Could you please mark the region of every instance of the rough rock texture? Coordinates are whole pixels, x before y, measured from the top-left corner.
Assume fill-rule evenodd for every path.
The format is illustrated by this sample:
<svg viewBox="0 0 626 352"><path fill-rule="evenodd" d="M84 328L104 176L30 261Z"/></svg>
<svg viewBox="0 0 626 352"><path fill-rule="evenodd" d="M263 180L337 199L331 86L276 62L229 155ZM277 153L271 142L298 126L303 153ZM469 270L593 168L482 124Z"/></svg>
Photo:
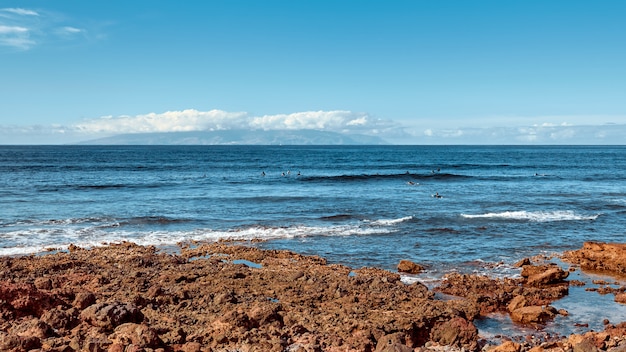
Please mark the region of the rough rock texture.
<svg viewBox="0 0 626 352"><path fill-rule="evenodd" d="M626 244L622 243L585 242L582 249L573 251L568 251L563 254L562 259L568 262L580 265L581 269L599 271L607 271L619 274L626 274Z"/></svg>
<svg viewBox="0 0 626 352"><path fill-rule="evenodd" d="M422 266L418 264L408 260L401 260L398 265L397 268L398 271L413 274L417 274L422 272L425 268Z"/></svg>
<svg viewBox="0 0 626 352"><path fill-rule="evenodd" d="M463 297L479 306L483 315L497 311L508 311L512 320L524 324L543 324L556 316L557 310L548 304L568 294L568 283L564 280L569 274L553 264L545 265L532 265L525 262L521 265L522 269L522 278L518 279L507 278L503 279L495 279L479 275L464 275L456 273L447 275L445 279L435 290L451 295Z"/></svg>
<svg viewBox="0 0 626 352"><path fill-rule="evenodd" d="M328 265L324 259L285 251L262 250L250 247L221 244L210 244L192 248L182 248L180 254L161 253L154 248L124 243L88 250L72 246L69 251L38 256L0 258L0 351L25 351L35 349L42 351L372 351L411 351L433 341L438 344L473 350L478 350L476 327L471 323L480 311L474 303L465 300L440 301L422 284L403 284L398 274L374 268L353 269L339 265Z"/></svg>
<svg viewBox="0 0 626 352"><path fill-rule="evenodd" d="M504 337L502 346L484 346L472 321L481 314L498 310L507 311L520 322L543 323L557 313L547 304L567 294L566 274L549 265L543 268L523 262L524 277L517 279L495 279L473 275L450 275L437 290L465 298L440 301L422 284L403 284L398 274L375 268L352 269L341 265L329 265L323 258L301 255L287 251L263 250L252 247L220 243L181 248L180 254L170 254L128 243L88 250L72 246L71 251L34 256L0 258L0 351L72 352L77 351L115 352L171 352L281 351L290 352L353 351L380 352L397 351L444 352L473 351L493 349L497 352L546 351L556 352L589 351L626 351L626 324L613 325L606 321L604 332L592 332L568 337L511 342Z"/></svg>

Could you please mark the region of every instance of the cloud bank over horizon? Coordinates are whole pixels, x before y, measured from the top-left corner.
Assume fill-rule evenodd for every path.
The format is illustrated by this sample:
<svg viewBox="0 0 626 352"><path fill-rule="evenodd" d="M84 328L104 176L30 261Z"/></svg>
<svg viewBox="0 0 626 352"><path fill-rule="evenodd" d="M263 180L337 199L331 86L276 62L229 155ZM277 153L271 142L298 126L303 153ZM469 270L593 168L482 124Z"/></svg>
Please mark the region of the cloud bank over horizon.
<svg viewBox="0 0 626 352"><path fill-rule="evenodd" d="M0 134L3 144L65 144L122 134L206 131L253 130L312 130L333 132L351 135L356 134L379 137L393 144L626 144L626 124L578 125L567 123L546 123L512 127L493 126L489 127L410 127L395 121L373 117L368 114L343 110L323 111L310 111L282 114L254 116L246 112L231 112L220 110L201 111L193 109L144 114L132 116L105 116L86 120L70 125L0 126ZM436 121L425 119L422 124L436 126Z"/></svg>

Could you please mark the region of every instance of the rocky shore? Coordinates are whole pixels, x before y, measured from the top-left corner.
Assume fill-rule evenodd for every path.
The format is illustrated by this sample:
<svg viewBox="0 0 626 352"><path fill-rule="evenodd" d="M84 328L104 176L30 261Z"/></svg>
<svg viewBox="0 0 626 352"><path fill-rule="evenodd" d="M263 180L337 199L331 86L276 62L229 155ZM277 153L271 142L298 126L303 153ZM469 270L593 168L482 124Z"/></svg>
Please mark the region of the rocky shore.
<svg viewBox="0 0 626 352"><path fill-rule="evenodd" d="M521 278L495 279L477 275L450 274L432 291L420 283L404 284L399 274L375 268L354 268L328 263L323 258L286 251L263 250L250 246L219 243L184 246L176 254L128 243L122 243L99 248L85 249L73 246L67 251L32 256L0 258L0 351L125 351L308 351L466 351L493 350L497 352L544 351L626 351L626 323L615 325L607 322L605 331L574 335L517 340L503 335L497 346L481 338L473 322L480 316L494 312L507 312L515 322L541 329L542 324L568 312L554 308L550 303L568 294L568 272L551 263L534 263L527 259L520 262ZM583 249L565 254L563 259L585 268L588 262L602 262L602 267L594 270L623 270L624 245L614 245L613 257L596 258L597 252L607 252L606 244L586 245ZM399 266L400 271L419 272L425 268L404 260ZM612 258L616 264L606 264Z"/></svg>

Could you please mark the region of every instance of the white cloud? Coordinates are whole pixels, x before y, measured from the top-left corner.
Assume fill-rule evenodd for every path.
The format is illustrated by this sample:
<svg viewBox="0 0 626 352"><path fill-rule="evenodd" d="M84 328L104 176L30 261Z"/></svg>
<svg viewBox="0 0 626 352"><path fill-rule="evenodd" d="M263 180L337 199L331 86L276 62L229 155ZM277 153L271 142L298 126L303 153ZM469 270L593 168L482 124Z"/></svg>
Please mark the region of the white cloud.
<svg viewBox="0 0 626 352"><path fill-rule="evenodd" d="M49 12L40 12L29 9L19 8L0 8L0 47L7 47L20 50L28 50L38 45L45 43L52 43L62 40L75 39L75 35L81 33L86 33L86 30L73 25L67 25L65 16Z"/></svg>
<svg viewBox="0 0 626 352"><path fill-rule="evenodd" d="M244 112L228 112L219 110L203 111L189 109L181 111L170 111L163 113L151 113L142 115L110 117L110 116L87 120L75 125L76 129L84 132L95 133L116 133L174 132L189 131L239 129L266 130L294 130L309 129L348 133L376 134L397 128L397 125L389 121L372 118L366 114L347 111L312 111L283 114L256 116L251 116Z"/></svg>
<svg viewBox="0 0 626 352"><path fill-rule="evenodd" d="M57 31L61 34L76 34L85 32L85 30L69 26L66 26L61 28Z"/></svg>
<svg viewBox="0 0 626 352"><path fill-rule="evenodd" d="M29 32L28 28L17 26L10 26L0 25L0 34L6 34L10 35L15 34L21 34Z"/></svg>
<svg viewBox="0 0 626 352"><path fill-rule="evenodd" d="M159 114L155 113L133 116L126 116L112 117L110 116L87 120L76 125L75 128L81 131L89 133L112 133L116 134L123 133L171 132L175 132L205 130L218 130L236 128L241 128L246 117L246 113L234 113L217 110L213 110L204 112L192 109L180 111L170 111Z"/></svg>
<svg viewBox="0 0 626 352"><path fill-rule="evenodd" d="M0 9L0 12L10 13L23 16L40 16L38 15L40 14L35 11L27 9L19 8L2 8L4 9Z"/></svg>
<svg viewBox="0 0 626 352"><path fill-rule="evenodd" d="M119 134L135 133L231 130L288 130L311 129L350 134L361 134L379 137L391 143L400 144L623 144L626 139L626 124L575 125L559 123L538 123L526 126L453 128L424 128L412 131L393 121L375 118L367 114L341 110L331 111L309 111L284 114L253 116L246 112L229 112L221 110L200 111L193 109L144 114L132 116L106 116L85 120L74 125L34 126L0 126L0 144L23 143L70 143ZM614 117L619 120L626 120L620 117Z"/></svg>

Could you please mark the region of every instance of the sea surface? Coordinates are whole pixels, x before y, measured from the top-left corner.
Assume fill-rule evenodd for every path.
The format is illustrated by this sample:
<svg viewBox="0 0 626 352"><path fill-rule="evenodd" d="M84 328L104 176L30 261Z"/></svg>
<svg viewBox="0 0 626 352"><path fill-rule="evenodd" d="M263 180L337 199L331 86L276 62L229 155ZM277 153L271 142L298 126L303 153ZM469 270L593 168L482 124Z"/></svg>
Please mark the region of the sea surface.
<svg viewBox="0 0 626 352"><path fill-rule="evenodd" d="M322 256L333 262L355 267L372 266L393 270L402 258L428 266L428 273L404 279L434 283L450 271L482 273L495 276L520 274L511 264L523 258L543 254L550 255L580 248L584 241L626 242L626 146L0 146L0 255L18 255L65 249L70 244L87 247L122 241L171 248L181 241L230 239L267 241L255 244L263 248L285 249ZM626 310L613 302L581 304L586 296L565 305L581 314L558 319L553 328L562 329L578 320L612 318L626 320ZM482 331L502 331L506 318L495 317L482 323ZM573 297L585 289L571 289ZM600 295L594 292L593 300L600 302Z"/></svg>

